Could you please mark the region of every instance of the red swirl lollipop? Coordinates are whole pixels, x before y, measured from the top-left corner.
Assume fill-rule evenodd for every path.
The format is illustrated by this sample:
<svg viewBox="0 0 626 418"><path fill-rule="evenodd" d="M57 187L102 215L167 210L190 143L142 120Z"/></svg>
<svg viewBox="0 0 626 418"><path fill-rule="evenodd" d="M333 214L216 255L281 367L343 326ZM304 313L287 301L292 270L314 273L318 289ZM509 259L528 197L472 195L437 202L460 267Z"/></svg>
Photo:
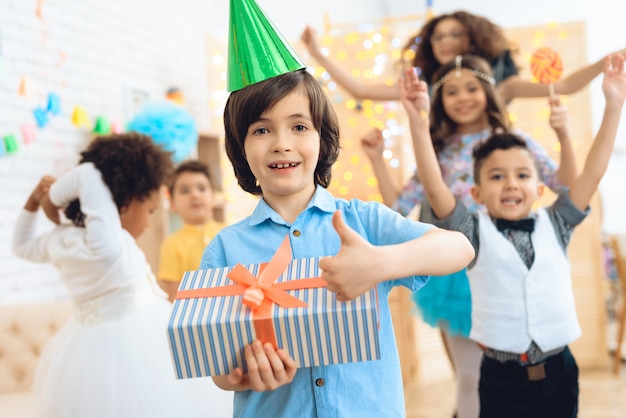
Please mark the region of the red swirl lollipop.
<svg viewBox="0 0 626 418"><path fill-rule="evenodd" d="M531 72L539 82L549 85L550 91L550 95L554 97L554 90L553 83L557 82L561 77L563 70L563 66L561 56L555 51L547 47L542 47L535 50L530 61Z"/></svg>

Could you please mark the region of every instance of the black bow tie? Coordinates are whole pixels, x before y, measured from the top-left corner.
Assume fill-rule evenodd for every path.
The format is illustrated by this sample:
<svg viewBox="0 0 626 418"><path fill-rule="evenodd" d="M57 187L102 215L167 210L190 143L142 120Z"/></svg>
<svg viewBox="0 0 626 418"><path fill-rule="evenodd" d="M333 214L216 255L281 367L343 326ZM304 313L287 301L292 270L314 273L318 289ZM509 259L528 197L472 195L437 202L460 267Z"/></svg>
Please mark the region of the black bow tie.
<svg viewBox="0 0 626 418"><path fill-rule="evenodd" d="M496 219L496 226L499 231L502 232L507 229L521 230L529 232L534 232L535 220L534 218L527 218L520 220L514 221L502 219Z"/></svg>

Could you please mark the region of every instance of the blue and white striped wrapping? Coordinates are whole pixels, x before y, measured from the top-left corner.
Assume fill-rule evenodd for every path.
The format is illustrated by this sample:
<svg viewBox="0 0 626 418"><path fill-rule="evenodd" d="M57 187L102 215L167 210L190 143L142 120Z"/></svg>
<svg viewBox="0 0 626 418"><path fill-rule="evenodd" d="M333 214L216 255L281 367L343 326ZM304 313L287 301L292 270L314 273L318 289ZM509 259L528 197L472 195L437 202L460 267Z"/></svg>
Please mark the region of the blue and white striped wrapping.
<svg viewBox="0 0 626 418"><path fill-rule="evenodd" d="M375 288L350 302L336 302L335 294L323 288L286 291L291 295L306 302L309 306L305 308L283 308L275 304L272 308L272 317L278 345L289 353L300 367L305 367L350 362L375 360L381 358L378 336L377 297ZM252 311L242 302L243 295L175 300L168 328L169 343L177 378L187 378L227 374L237 366L246 370L242 348L256 339ZM236 284L226 276L233 267L192 271L185 273L179 289L186 290ZM294 260L276 282L319 277L318 258ZM259 265L247 265L247 269L257 277L259 271Z"/></svg>

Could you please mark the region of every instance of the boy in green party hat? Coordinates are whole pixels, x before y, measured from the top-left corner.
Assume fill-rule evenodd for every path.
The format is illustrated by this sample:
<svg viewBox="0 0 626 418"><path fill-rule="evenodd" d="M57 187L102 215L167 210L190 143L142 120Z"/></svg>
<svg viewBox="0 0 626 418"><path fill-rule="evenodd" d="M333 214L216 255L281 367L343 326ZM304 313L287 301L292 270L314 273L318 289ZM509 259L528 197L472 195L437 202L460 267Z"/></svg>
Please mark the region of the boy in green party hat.
<svg viewBox="0 0 626 418"><path fill-rule="evenodd" d="M305 69L303 64L252 0L231 0L228 87L231 93L224 110L225 146L239 184L246 191L262 198L251 216L220 231L204 251L200 269L268 262L287 235L294 258L326 257L319 261L323 279L339 301L350 300L375 287L378 294L380 360L300 368L286 349L258 340L243 348L247 374L240 367L226 375L213 377L216 384L226 390L235 390L234 415L238 417L403 417L405 413L401 372L388 301L389 291L399 284L417 292L426 282L429 276L453 273L466 266L474 254L469 241L458 232L447 231L405 218L380 203L335 198L326 189L331 179L331 169L339 154L339 128L335 112L320 85Z"/></svg>

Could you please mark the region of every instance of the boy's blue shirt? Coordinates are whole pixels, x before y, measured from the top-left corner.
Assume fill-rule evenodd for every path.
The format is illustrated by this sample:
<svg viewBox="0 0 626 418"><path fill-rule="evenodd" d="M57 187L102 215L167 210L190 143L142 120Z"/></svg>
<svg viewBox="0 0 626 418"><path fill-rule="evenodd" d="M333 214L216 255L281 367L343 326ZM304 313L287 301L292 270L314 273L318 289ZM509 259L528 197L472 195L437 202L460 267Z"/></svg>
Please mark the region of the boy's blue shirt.
<svg viewBox="0 0 626 418"><path fill-rule="evenodd" d="M261 392L244 391L235 393L235 417L404 417L405 411L401 372L388 301L389 290L401 284L415 292L427 283L428 276L415 276L378 284L381 360L299 369L292 383L273 391ZM287 223L261 199L251 216L220 231L204 251L200 268L204 269L265 262L269 261L285 236L289 234L294 259L334 255L338 253L341 242L332 224L332 215L337 210L341 210L345 223L374 245L389 245L408 241L420 237L434 226L407 219L380 203L338 199L331 195L325 188L318 186L312 199L293 224Z"/></svg>

